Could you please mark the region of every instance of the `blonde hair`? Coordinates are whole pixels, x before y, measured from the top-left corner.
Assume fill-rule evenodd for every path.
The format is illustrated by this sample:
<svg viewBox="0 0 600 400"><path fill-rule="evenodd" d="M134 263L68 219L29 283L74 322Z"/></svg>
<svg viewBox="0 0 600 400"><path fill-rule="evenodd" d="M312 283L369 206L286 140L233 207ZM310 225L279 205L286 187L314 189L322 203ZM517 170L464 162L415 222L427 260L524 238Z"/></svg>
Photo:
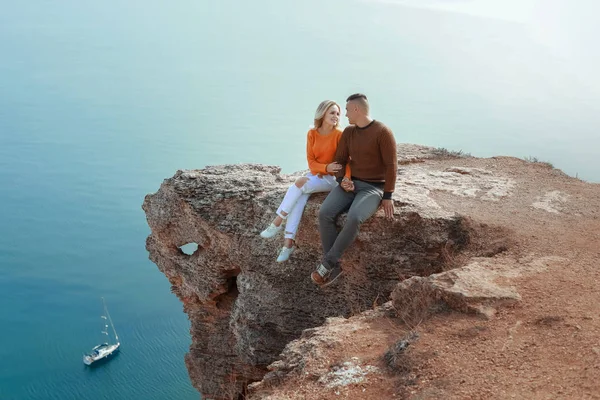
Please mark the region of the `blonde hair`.
<svg viewBox="0 0 600 400"><path fill-rule="evenodd" d="M329 109L333 106L337 106L339 111L341 112L341 108L335 101L329 100L325 100L320 103L315 113L314 120L314 129L319 129L323 124L325 116ZM336 123L335 128L339 127L339 123L340 119L338 117L338 122Z"/></svg>

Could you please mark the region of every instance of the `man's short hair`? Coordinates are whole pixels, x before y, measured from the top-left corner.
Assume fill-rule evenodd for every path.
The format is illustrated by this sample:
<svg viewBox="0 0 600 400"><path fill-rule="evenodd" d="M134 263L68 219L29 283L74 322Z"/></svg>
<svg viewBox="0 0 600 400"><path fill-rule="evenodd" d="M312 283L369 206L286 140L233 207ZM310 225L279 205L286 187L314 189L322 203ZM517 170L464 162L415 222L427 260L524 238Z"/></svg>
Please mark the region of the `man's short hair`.
<svg viewBox="0 0 600 400"><path fill-rule="evenodd" d="M367 96L361 93L356 93L351 95L347 98L346 102L354 101L360 105L360 106L366 114L369 114L369 103L367 97Z"/></svg>
<svg viewBox="0 0 600 400"><path fill-rule="evenodd" d="M358 99L365 99L363 100L367 101L367 96L361 93L357 93L350 95L346 100L346 102L352 101Z"/></svg>

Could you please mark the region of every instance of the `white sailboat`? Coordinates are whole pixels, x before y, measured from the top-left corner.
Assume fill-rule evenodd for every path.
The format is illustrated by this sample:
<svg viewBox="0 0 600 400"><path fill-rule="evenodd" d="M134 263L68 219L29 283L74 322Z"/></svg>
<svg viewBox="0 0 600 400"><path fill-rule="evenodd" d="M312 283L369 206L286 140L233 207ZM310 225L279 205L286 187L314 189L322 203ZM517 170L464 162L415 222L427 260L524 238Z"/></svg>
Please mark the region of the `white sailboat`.
<svg viewBox="0 0 600 400"><path fill-rule="evenodd" d="M84 364L91 365L95 362L105 359L109 357L116 352L117 352L120 346L120 342L113 323L107 308L104 298L102 298L104 309L104 313L101 317L104 323L104 330L101 332L107 336L107 342L93 347L89 354L84 354L83 359ZM107 320L110 324L115 335L115 343L110 344L110 336L108 330Z"/></svg>

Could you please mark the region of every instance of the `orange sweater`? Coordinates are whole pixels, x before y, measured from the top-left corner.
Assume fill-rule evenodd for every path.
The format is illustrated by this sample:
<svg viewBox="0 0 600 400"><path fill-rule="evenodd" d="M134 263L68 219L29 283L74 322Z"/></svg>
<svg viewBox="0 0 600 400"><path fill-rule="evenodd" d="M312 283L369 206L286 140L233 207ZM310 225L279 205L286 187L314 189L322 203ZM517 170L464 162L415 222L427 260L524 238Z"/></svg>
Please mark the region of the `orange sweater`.
<svg viewBox="0 0 600 400"><path fill-rule="evenodd" d="M325 135L320 134L315 128L308 131L307 138L307 158L309 168L312 174L334 175L334 173L328 173L326 170L327 165L333 162L336 152L337 147L342 135L342 131L338 128L334 128L329 134ZM350 173L349 164L347 164L346 172L345 176L350 177Z"/></svg>

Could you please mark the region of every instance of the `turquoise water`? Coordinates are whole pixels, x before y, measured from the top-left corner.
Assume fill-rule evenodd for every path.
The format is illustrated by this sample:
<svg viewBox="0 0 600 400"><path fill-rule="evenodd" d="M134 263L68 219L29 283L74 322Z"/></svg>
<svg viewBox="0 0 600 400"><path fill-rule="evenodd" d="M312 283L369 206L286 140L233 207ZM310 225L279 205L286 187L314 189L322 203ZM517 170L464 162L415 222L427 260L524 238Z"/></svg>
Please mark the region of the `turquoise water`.
<svg viewBox="0 0 600 400"><path fill-rule="evenodd" d="M342 102L348 94L361 90L370 96L374 116L392 127L398 140L466 151L478 156L507 155L536 157L583 179L600 182L600 164L596 161L599 91L592 71L597 59L579 58L583 52L564 55L564 44L541 43L527 24L444 11L401 6L392 2L334 1L294 3L259 1L244 5L228 0L213 3L184 1L168 5L159 1L49 2L40 0L3 5L0 20L0 316L0 399L193 399L199 396L189 383L183 357L189 345L189 324L166 279L148 259L144 246L148 231L141 205L145 194L156 191L162 180L181 168L201 168L207 164L258 162L281 165L288 172L305 168L304 151L305 134L317 103L328 97ZM84 368L80 356L101 339L99 317L101 310L100 295L105 297L123 344L121 355L96 369Z"/></svg>

